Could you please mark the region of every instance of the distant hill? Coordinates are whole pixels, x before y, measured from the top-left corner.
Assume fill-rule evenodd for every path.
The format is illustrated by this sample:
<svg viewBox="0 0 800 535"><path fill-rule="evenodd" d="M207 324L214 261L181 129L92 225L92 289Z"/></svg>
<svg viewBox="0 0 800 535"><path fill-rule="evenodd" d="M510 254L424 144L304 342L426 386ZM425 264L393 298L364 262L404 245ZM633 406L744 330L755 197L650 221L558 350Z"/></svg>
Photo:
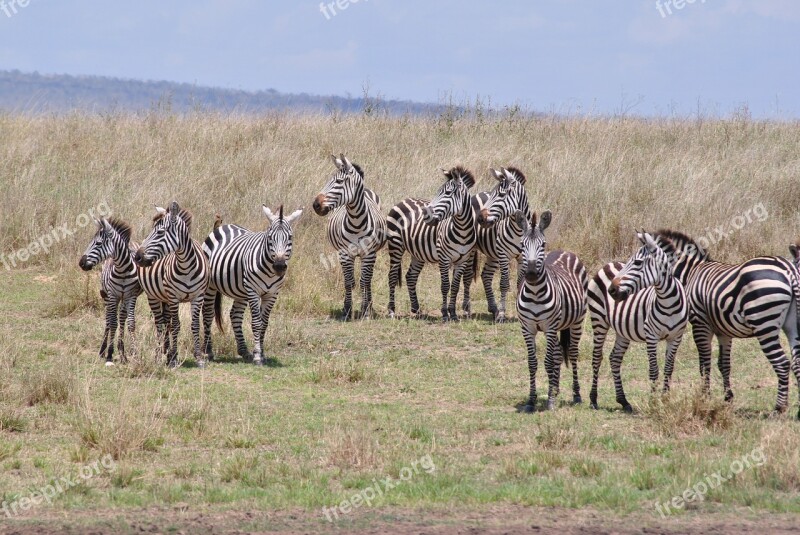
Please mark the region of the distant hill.
<svg viewBox="0 0 800 535"><path fill-rule="evenodd" d="M307 112L362 112L367 109L393 115L408 114L414 115L436 113L442 110L444 106L406 101L316 95L284 93L271 89L253 92L160 81L144 81L94 76L46 75L13 70L0 72L0 110L34 114L82 110L98 112L166 109L177 112L200 110L252 113L280 110Z"/></svg>

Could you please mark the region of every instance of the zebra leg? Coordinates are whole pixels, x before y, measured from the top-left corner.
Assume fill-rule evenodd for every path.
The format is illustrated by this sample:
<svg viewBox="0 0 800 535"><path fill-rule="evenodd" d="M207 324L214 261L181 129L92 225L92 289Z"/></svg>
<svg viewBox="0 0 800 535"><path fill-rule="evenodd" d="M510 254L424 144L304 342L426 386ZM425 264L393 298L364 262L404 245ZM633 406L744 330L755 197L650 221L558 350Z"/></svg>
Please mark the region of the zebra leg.
<svg viewBox="0 0 800 535"><path fill-rule="evenodd" d="M549 328L546 334L547 342L547 348L545 358L545 365L548 375L548 391L547 410L555 410L556 406L556 400L558 396L560 388L560 368L563 362L563 357L558 339L558 333L555 329Z"/></svg>
<svg viewBox="0 0 800 535"><path fill-rule="evenodd" d="M360 285L362 293L361 319L370 317L372 310L372 279L377 255L376 251L361 257L361 272Z"/></svg>
<svg viewBox="0 0 800 535"><path fill-rule="evenodd" d="M180 330L179 303L175 302L168 303L169 325L168 329L170 337L170 344L167 363L169 367L178 367L178 338Z"/></svg>
<svg viewBox="0 0 800 535"><path fill-rule="evenodd" d="M201 318L204 302L204 294L202 294L191 301L191 328L193 343L194 357L199 367L205 367L205 361L201 336L200 328Z"/></svg>
<svg viewBox="0 0 800 535"><path fill-rule="evenodd" d="M454 267L453 272L453 277L450 288L450 296L448 308L448 311L451 321L459 322L459 318L456 311L457 305L457 297L458 293L466 267L469 263L469 260Z"/></svg>
<svg viewBox="0 0 800 535"><path fill-rule="evenodd" d="M401 273L403 250L401 249L394 248L390 245L389 250L390 264L388 277L389 293L388 311L391 318L395 318L395 290L400 282L402 273Z"/></svg>
<svg viewBox="0 0 800 535"><path fill-rule="evenodd" d="M162 319L164 336L163 337L163 344L162 351L164 355L169 355L171 348L170 332L171 319L171 315L168 303L161 302L160 305L161 310L160 315Z"/></svg>
<svg viewBox="0 0 800 535"><path fill-rule="evenodd" d="M583 324L579 323L571 327L569 331L570 337L570 342L568 348L568 355L564 358L568 358L572 369L573 381L572 385L573 389L573 403L578 404L582 403L582 398L580 392L580 386L578 374L579 343L582 332Z"/></svg>
<svg viewBox="0 0 800 535"><path fill-rule="evenodd" d="M718 368L722 376L724 396L725 401L732 401L734 396L732 392L730 378L730 357L731 353L732 339L728 337L718 336L719 349L718 362Z"/></svg>
<svg viewBox="0 0 800 535"><path fill-rule="evenodd" d="M681 337L672 340L668 340L665 354L664 373L664 381L663 392L668 392L670 388L671 379L674 368L674 363L677 350L681 342Z"/></svg>
<svg viewBox="0 0 800 535"><path fill-rule="evenodd" d="M354 259L348 255L346 251L339 251L339 258L343 273L345 289L345 293L342 317L342 321L346 321L350 319L352 312L352 292L355 285L354 268Z"/></svg>
<svg viewBox="0 0 800 535"><path fill-rule="evenodd" d="M462 309L467 319L471 318L471 298L470 294L473 275L475 269L475 263L478 262L477 251L473 251L469 258L465 263L463 274L463 294Z"/></svg>
<svg viewBox="0 0 800 535"><path fill-rule="evenodd" d="M126 362L125 351L125 345L124 340L125 332L128 326L128 316L130 308L129 304L130 298L127 298L122 300L119 307L119 331L117 345L117 349L120 355L120 362Z"/></svg>
<svg viewBox="0 0 800 535"><path fill-rule="evenodd" d="M703 382L703 389L706 394L710 391L711 351L711 340L713 335L709 326L703 323L693 324L692 334L698 351L699 359L700 376Z"/></svg>
<svg viewBox="0 0 800 535"><path fill-rule="evenodd" d="M510 268L508 259L504 257L500 259L500 291L501 295L496 320L498 322L504 322L506 319L506 303L507 295L510 289Z"/></svg>
<svg viewBox="0 0 800 535"><path fill-rule="evenodd" d="M624 355L628 348L630 343L628 339L624 338L617 334L615 344L610 356L610 365L613 377L615 387L616 401L621 405L625 413L633 413L632 407L627 400L624 391L621 376L621 365Z"/></svg>
<svg viewBox="0 0 800 535"><path fill-rule="evenodd" d="M269 322L271 311L277 299L277 295L269 294L261 301L261 327L259 339L262 349L261 354L262 356L261 361L255 362L253 363L257 365L262 365L266 359L264 355L263 348L265 337Z"/></svg>
<svg viewBox="0 0 800 535"><path fill-rule="evenodd" d="M445 262L440 262L439 266L441 282L442 306L441 304L442 321L445 322L449 320L448 307L448 296L450 289L450 264Z"/></svg>
<svg viewBox="0 0 800 535"><path fill-rule="evenodd" d="M492 316L493 320L497 320L498 310L492 287L493 278L498 266L497 260L488 257L481 273L481 278L488 304L488 311Z"/></svg>
<svg viewBox="0 0 800 535"><path fill-rule="evenodd" d="M420 313L420 308L416 290L417 282L420 274L424 266L424 262L416 259L412 259L411 264L407 273L406 274L406 279L411 305L411 313L418 316Z"/></svg>
<svg viewBox="0 0 800 535"><path fill-rule="evenodd" d="M127 309L127 319L126 323L130 341L130 345L134 347L133 351L136 352L136 337L135 335L136 319L135 311L138 298L138 295L127 299L124 305ZM127 363L128 359L126 354L123 349L122 358L122 362Z"/></svg>
<svg viewBox="0 0 800 535"><path fill-rule="evenodd" d="M248 302L241 300L234 300L233 304L230 310L230 319L237 346L237 354L245 360L249 360L253 357L248 350L245 340L242 327L244 312Z"/></svg>
<svg viewBox="0 0 800 535"><path fill-rule="evenodd" d="M206 291L203 301L202 313L203 325L203 350L209 360L213 360L214 356L212 344L212 326L214 315L214 304L218 290L213 289L209 286Z"/></svg>
<svg viewBox="0 0 800 535"><path fill-rule="evenodd" d="M788 388L790 364L783 350L780 342L779 331L774 330L758 335L757 336L762 350L772 366L778 378L778 394L775 408L775 412L780 413L785 412L788 407Z"/></svg>
<svg viewBox="0 0 800 535"><path fill-rule="evenodd" d="M657 389L657 383L659 375L659 371L657 358L658 338L648 337L646 344L646 348L648 356L648 376L651 386L651 393L655 393Z"/></svg>
<svg viewBox="0 0 800 535"><path fill-rule="evenodd" d="M528 400L522 412L530 413L535 412L537 400L536 383L536 377L538 362L536 352L536 336L537 332L535 328L523 322L522 327L523 336L526 344L529 375L529 383L530 387Z"/></svg>
<svg viewBox="0 0 800 535"><path fill-rule="evenodd" d="M254 365L262 365L262 312L261 305L262 297L251 292L248 296L248 303L251 315L251 326L254 339L254 343L252 356Z"/></svg>
<svg viewBox="0 0 800 535"><path fill-rule="evenodd" d="M597 401L598 391L599 373L602 361L603 349L608 330L608 326L602 325L593 325L593 345L592 368L593 371L592 384L590 395L590 406L594 409L598 409L598 405Z"/></svg>
<svg viewBox="0 0 800 535"><path fill-rule="evenodd" d="M99 356L102 360L106 360L106 355L108 346L109 334L109 330L112 324L115 325L114 329L116 329L116 307L112 308L112 300L113 298L106 296L105 301L105 312L104 333L99 352Z"/></svg>
<svg viewBox="0 0 800 535"><path fill-rule="evenodd" d="M107 327L106 327L108 338L107 344L105 347L106 350L105 361L106 366L113 366L113 360L114 346L118 321L118 312L120 305L118 298L109 296L107 299L106 304Z"/></svg>
<svg viewBox="0 0 800 535"><path fill-rule="evenodd" d="M166 344L165 335L165 319L163 314L163 310L161 302L148 296L147 298L149 307L153 316L158 346L162 349L162 353L166 351L164 348Z"/></svg>

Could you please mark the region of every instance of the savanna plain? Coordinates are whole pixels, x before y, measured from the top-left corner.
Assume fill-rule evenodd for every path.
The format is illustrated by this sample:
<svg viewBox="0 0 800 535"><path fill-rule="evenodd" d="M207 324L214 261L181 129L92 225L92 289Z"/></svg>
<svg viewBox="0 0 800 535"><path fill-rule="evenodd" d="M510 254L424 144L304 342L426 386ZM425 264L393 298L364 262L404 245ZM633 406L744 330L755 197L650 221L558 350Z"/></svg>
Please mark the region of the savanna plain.
<svg viewBox="0 0 800 535"><path fill-rule="evenodd" d="M384 212L405 197L431 198L443 180L439 168L462 163L478 177L477 192L494 186L488 167L517 166L527 175L527 190L534 210L553 210L548 246L576 251L592 274L609 260L624 260L636 249L635 229L673 228L706 240L713 259L735 262L760 254L783 255L800 235L800 124L755 121L744 112L727 119L657 119L526 116L511 110L486 115L478 109L421 118L361 114L235 116L199 112L180 116L161 110L139 115L0 116L0 251L6 258L24 248L30 257L0 268L0 500L0 532L191 533L274 531L317 532L543 532L582 533L792 531L800 526L800 429L797 385L791 384L789 413L771 417L778 381L755 341L735 341L732 360L733 403L722 402L721 376L714 366L711 396L700 393L697 352L688 331L680 348L670 397L650 395L644 346L634 343L623 362L623 379L635 414L624 414L616 403L607 359L602 364L598 410L570 403L570 373L562 372L561 404L556 411L520 414L528 383L524 346L511 295L509 323L493 324L479 280L473 287L473 318L441 324L438 269L428 265L419 281L424 318L411 318L405 285L398 290L398 319L386 316L388 254L380 252L374 281L375 315L366 321L340 322L344 281L325 238L325 219L314 214L310 204L334 168L328 155L344 153L364 169L366 185L380 194ZM98 272L83 273L76 264L96 229L83 214L103 204L132 225L136 241L147 235L155 204L166 206L172 199L194 212L193 237L203 240L219 212L225 221L260 230L268 225L260 206L306 209L297 225L287 277L265 339L267 366L257 367L238 359L228 320L223 333L213 330L217 360L201 370L191 357L188 307L183 312L180 352L185 361L174 371L158 363L152 319L143 298L137 309L137 340L129 345L129 363L106 368L97 355L104 327ZM585 401L591 382L591 328L587 320L580 346L579 372ZM66 223L70 228L48 250L32 253L29 244ZM40 490L66 478L70 481L44 500ZM714 473L726 480L696 494ZM539 385L547 384L540 365Z"/></svg>

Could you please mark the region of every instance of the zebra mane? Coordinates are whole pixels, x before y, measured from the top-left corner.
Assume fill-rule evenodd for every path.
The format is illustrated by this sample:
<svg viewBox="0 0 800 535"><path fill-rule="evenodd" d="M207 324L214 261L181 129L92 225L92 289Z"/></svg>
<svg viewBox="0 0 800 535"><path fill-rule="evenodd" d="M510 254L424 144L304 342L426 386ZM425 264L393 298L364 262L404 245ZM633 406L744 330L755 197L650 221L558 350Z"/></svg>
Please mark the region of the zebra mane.
<svg viewBox="0 0 800 535"><path fill-rule="evenodd" d="M702 260L711 260L709 253L704 249L694 240L685 234L681 232L668 229L659 229L655 234L655 238L662 238L659 242L666 243L664 239L669 241L674 251L692 257L696 257Z"/></svg>
<svg viewBox="0 0 800 535"><path fill-rule="evenodd" d="M132 234L132 227L126 222L121 219L115 217L111 217L106 220L109 224L119 235L126 244L130 241L130 238Z"/></svg>
<svg viewBox="0 0 800 535"><path fill-rule="evenodd" d="M364 173L362 169L358 164L351 162L351 165L356 171L360 176L363 180L364 178Z"/></svg>
<svg viewBox="0 0 800 535"><path fill-rule="evenodd" d="M518 169L519 168L513 167L508 167L505 169L515 176L517 180L520 184L525 185L526 181L526 178L523 172Z"/></svg>
<svg viewBox="0 0 800 535"><path fill-rule="evenodd" d="M183 220L186 225L188 230L191 231L191 226L193 218L192 214L189 210L185 209L180 209L178 216ZM157 213L152 220L154 224L159 221L163 219L164 214Z"/></svg>
<svg viewBox="0 0 800 535"><path fill-rule="evenodd" d="M475 179L473 174L463 166L459 165L452 168L448 171L445 174L448 180L453 179L460 177L463 181L471 186L475 184Z"/></svg>

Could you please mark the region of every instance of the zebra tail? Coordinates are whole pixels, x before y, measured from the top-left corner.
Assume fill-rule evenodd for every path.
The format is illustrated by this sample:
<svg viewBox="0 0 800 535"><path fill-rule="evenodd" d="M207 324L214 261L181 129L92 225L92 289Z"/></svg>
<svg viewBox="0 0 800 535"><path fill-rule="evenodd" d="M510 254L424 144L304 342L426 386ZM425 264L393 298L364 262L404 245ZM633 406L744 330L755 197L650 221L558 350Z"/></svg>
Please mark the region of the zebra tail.
<svg viewBox="0 0 800 535"><path fill-rule="evenodd" d="M216 323L220 331L224 333L224 330L222 322L221 306L222 300L222 292L217 292L215 296L214 305L214 315Z"/></svg>
<svg viewBox="0 0 800 535"><path fill-rule="evenodd" d="M562 355L562 361L564 365L568 368L570 367L568 352L571 340L571 335L569 329L565 329L560 332L560 343Z"/></svg>

